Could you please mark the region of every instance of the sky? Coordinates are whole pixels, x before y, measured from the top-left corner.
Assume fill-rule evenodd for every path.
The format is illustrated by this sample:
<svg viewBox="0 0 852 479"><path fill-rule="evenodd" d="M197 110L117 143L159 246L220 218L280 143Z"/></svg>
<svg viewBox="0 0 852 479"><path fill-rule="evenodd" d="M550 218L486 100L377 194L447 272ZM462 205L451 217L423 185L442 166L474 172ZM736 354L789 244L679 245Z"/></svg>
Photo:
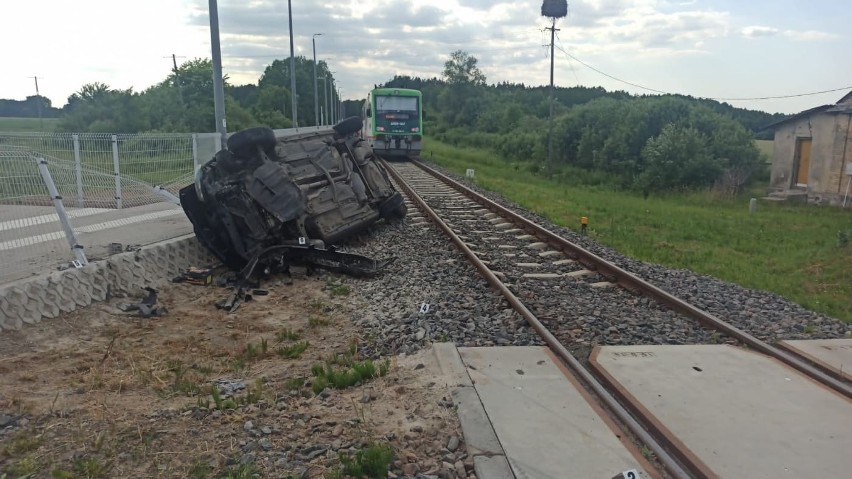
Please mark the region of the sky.
<svg viewBox="0 0 852 479"><path fill-rule="evenodd" d="M568 16L557 21L555 81L558 86L596 86L635 93L653 93L642 88L716 99L736 99L801 94L852 86L852 64L850 60L852 0L569 0ZM326 61L337 77L343 98L364 98L372 86L400 75L439 77L450 52L461 49L476 57L488 83L507 82L541 85L549 83L548 19L540 16L541 1L461 0L402 1L398 0L292 0L295 55L312 56L312 37L315 32L317 59ZM33 76L37 76L41 93L59 107L82 85L99 80L114 88L142 90L165 79L172 66L172 53L181 61L211 57L208 0L0 0L0 15L5 21L0 33L0 98L22 99L35 93ZM289 58L289 33L286 0L218 0L224 73L232 84L256 83L265 66L277 58ZM736 106L773 112L792 113L838 100L850 89L816 95L766 100L725 100ZM635 85L624 84L590 68Z"/></svg>

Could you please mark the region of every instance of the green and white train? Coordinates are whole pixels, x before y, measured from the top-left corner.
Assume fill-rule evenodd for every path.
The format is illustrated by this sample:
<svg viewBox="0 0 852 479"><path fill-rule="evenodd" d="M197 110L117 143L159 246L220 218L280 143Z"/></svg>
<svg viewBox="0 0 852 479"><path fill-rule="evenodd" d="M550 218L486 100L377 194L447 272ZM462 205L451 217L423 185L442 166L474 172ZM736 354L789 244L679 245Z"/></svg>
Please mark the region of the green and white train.
<svg viewBox="0 0 852 479"><path fill-rule="evenodd" d="M420 91L411 89L395 88L376 88L370 92L364 105L362 136L369 144L375 153L385 158L404 158L411 159L420 155L423 131L422 122L422 96Z"/></svg>

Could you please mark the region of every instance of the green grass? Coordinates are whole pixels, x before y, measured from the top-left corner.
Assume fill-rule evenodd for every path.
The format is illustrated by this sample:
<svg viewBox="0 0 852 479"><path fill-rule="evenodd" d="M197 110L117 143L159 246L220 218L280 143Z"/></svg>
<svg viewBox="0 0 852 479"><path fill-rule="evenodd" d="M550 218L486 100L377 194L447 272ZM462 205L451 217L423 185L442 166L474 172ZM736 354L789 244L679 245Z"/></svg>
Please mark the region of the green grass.
<svg viewBox="0 0 852 479"><path fill-rule="evenodd" d="M385 360L378 364L378 368L372 360L367 360L359 362L352 362L341 367L335 367L336 358L329 361L325 364L315 364L312 368L311 372L314 377L312 388L314 393L318 394L327 387L335 389L346 389L373 379L387 375L390 367L390 360Z"/></svg>
<svg viewBox="0 0 852 479"><path fill-rule="evenodd" d="M333 472L327 477L332 478L347 477L362 478L372 478L379 479L387 477L388 468L393 459L393 452L389 445L372 445L360 450L353 456L346 454L340 455L341 468Z"/></svg>
<svg viewBox="0 0 852 479"><path fill-rule="evenodd" d="M766 162L771 164L771 161L773 156L774 144L774 140L755 140L754 142L758 149L765 158Z"/></svg>
<svg viewBox="0 0 852 479"><path fill-rule="evenodd" d="M467 168L475 168L475 182L486 189L497 191L507 198L563 226L578 230L580 216L589 216L589 236L627 255L641 260L710 275L748 287L777 293L808 308L852 323L852 246L840 247L841 232L852 233L852 212L838 208L804 205L760 203L758 213L748 213L749 195L731 200L717 200L708 191L646 198L633 193L614 191L610 188L563 184L547 180L484 151L452 147L427 138L422 156L463 175ZM759 196L764 185L759 185L751 196Z"/></svg>
<svg viewBox="0 0 852 479"><path fill-rule="evenodd" d="M5 117L0 117L0 132L52 132L56 131L59 122L59 118L44 118L41 124L38 118L27 118Z"/></svg>

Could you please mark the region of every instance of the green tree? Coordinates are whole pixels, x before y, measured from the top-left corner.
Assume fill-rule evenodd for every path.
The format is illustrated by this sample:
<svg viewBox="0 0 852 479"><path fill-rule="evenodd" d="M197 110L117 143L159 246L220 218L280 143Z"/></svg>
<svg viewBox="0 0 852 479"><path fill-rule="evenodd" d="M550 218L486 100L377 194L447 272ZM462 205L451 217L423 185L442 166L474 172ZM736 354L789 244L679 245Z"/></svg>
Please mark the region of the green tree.
<svg viewBox="0 0 852 479"><path fill-rule="evenodd" d="M671 123L664 126L660 134L648 140L641 153L644 164L644 169L637 180L637 186L644 192L669 189L699 187L710 185L717 179L722 170L722 162L717 158L713 157L709 147L707 137L694 128Z"/></svg>
<svg viewBox="0 0 852 479"><path fill-rule="evenodd" d="M462 84L485 85L486 81L486 77L477 66L478 61L477 58L462 50L456 50L450 54L450 57L444 64L443 76L448 84Z"/></svg>
<svg viewBox="0 0 852 479"><path fill-rule="evenodd" d="M83 85L80 90L69 97L68 103L63 109L63 116L60 122L60 128L65 131L115 133L133 133L143 130L146 126L138 108L138 94L133 93L132 89L122 90L113 89L104 83L97 82Z"/></svg>

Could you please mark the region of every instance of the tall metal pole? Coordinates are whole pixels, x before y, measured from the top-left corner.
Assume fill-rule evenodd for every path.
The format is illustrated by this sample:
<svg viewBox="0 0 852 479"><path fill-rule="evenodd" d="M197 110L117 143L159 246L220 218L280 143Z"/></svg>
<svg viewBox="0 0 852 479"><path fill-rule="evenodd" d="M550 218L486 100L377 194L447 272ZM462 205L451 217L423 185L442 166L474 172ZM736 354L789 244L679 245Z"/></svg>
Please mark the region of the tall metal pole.
<svg viewBox="0 0 852 479"><path fill-rule="evenodd" d="M323 105L321 109L323 110L322 121L323 124L328 124L327 117L327 80L326 76L317 79L324 81L323 82L323 90L324 96Z"/></svg>
<svg viewBox="0 0 852 479"><path fill-rule="evenodd" d="M336 95L335 97L336 90L334 78L332 76L330 89L331 95L331 101L330 110L332 114L332 120L334 124L338 121L336 109Z"/></svg>
<svg viewBox="0 0 852 479"><path fill-rule="evenodd" d="M315 125L319 125L319 113L318 90L317 72L316 49L315 40L316 36L322 35L322 33L315 33L312 38L313 50L313 75L314 97Z"/></svg>
<svg viewBox="0 0 852 479"><path fill-rule="evenodd" d="M296 76L295 66L294 45L291 0L288 0L288 12L290 36L290 65L291 93L292 111L293 127L298 127L297 110Z"/></svg>
<svg viewBox="0 0 852 479"><path fill-rule="evenodd" d="M218 11L217 0L209 0L209 13L211 40L213 71L214 106L215 110L216 130L221 137L221 144L224 149L227 138L227 129L225 113L224 94L224 84L222 70L220 41L219 36Z"/></svg>
<svg viewBox="0 0 852 479"><path fill-rule="evenodd" d="M327 72L326 78L325 85L325 90L324 94L326 105L326 116L329 121L329 124L333 124L330 109L330 89L331 80L330 82L331 74Z"/></svg>
<svg viewBox="0 0 852 479"><path fill-rule="evenodd" d="M548 145L547 172L548 178L552 176L553 137L553 125L554 103L554 57L555 23L556 19L555 16L552 20L552 26L549 28L551 32L551 38L550 45L551 49L550 62L550 81L549 104L549 122Z"/></svg>

